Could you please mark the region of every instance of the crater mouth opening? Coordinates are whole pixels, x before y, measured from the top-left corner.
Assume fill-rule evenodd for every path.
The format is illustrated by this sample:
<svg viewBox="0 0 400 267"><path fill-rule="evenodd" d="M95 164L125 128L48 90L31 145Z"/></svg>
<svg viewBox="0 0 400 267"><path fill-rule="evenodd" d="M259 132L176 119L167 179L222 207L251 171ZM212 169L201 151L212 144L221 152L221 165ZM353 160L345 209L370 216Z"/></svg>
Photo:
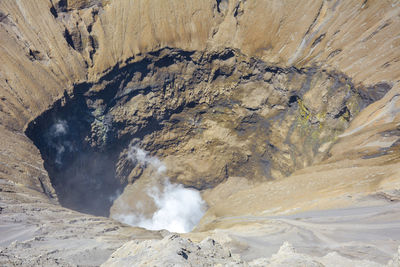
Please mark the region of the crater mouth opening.
<svg viewBox="0 0 400 267"><path fill-rule="evenodd" d="M88 108L82 96L77 95L74 99L66 98L55 103L52 108L37 118L27 130L27 134L40 150L44 162L44 166L48 173L52 184L57 194L58 200L62 206L81 212L101 216L109 216L109 210L114 200L123 189L126 183L122 183L116 179L115 165L118 159L118 147L98 147L87 141L91 131L91 126L96 119L88 114Z"/></svg>
<svg viewBox="0 0 400 267"><path fill-rule="evenodd" d="M139 206L148 204L135 196L124 204L129 208L121 207L121 202L127 195L146 191L153 203L153 218L158 211L164 217L176 210L185 210L176 203L188 200L197 209L195 222L169 229L187 232L200 218L205 206L198 191L214 187L229 177L238 176L258 181L283 178L296 170L327 158L328 151L318 149L324 144L333 143L336 137L346 129L354 116L367 105L383 96L390 88L385 84L381 86L380 95L367 94L368 88L356 87L344 74L313 68L281 68L244 55L233 49L210 52L197 52L166 48L138 57L111 70L96 82L76 84L71 92L66 94L27 126L26 134L40 150L47 171L62 206L85 213L101 216L110 216L126 223L150 228L165 227L165 223L154 223L149 226L148 217L141 218ZM141 187L140 183L156 180L157 186ZM132 147L141 152L132 157ZM176 216L189 216L178 212ZM162 163L158 168L155 159ZM164 165L165 171L157 170ZM120 212L124 209L132 213Z"/></svg>

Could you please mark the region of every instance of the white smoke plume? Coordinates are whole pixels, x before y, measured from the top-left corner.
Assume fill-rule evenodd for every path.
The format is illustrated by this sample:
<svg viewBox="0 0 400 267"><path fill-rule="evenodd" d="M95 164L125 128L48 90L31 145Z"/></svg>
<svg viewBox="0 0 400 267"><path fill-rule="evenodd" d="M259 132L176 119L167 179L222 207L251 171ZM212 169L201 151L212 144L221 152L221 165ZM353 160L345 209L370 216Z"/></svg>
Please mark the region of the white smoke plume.
<svg viewBox="0 0 400 267"><path fill-rule="evenodd" d="M166 166L156 157L149 156L147 151L146 151L142 149L137 146L131 146L128 152L128 158L134 162L134 163L138 163L144 167L146 167L150 165L152 167L156 170L158 174L161 174L166 171Z"/></svg>
<svg viewBox="0 0 400 267"><path fill-rule="evenodd" d="M181 233L190 232L198 223L202 217L206 209L206 205L200 194L197 190L186 188L179 184L172 184L166 176L162 176L164 181L160 188L156 186L147 189L146 193L154 202L157 209L151 217L147 217L140 213L132 214L114 214L113 218L129 225L142 227L151 230L158 230L165 229L169 231ZM166 170L166 166L156 157L149 156L147 152L136 146L130 148L128 156L131 160L145 166L153 167L161 176ZM142 200L135 203L137 210L141 210L142 206L147 205ZM129 204L120 202L119 205L127 205Z"/></svg>
<svg viewBox="0 0 400 267"><path fill-rule="evenodd" d="M68 129L68 125L66 121L64 120L58 120L56 123L51 126L50 131L50 132L53 137L58 137L67 134Z"/></svg>
<svg viewBox="0 0 400 267"><path fill-rule="evenodd" d="M63 164L62 163L62 159L64 152L69 151L74 151L74 147L70 141L64 139L63 137L67 135L69 130L68 123L64 120L57 120L50 128L47 136L49 145L55 149L56 151L55 163L59 165Z"/></svg>
<svg viewBox="0 0 400 267"><path fill-rule="evenodd" d="M113 203L122 193L120 189L117 189L116 192L108 197L108 201L111 203Z"/></svg>

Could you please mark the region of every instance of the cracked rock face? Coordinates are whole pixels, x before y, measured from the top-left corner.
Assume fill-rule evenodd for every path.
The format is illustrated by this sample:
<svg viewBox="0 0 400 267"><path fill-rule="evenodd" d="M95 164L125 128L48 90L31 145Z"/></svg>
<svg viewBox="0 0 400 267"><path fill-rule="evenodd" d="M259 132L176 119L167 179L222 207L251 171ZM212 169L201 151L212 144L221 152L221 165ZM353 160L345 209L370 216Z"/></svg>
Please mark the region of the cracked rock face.
<svg viewBox="0 0 400 267"><path fill-rule="evenodd" d="M313 68L278 68L230 49L212 53L189 52L177 50L165 49L142 56L142 60L114 70L95 83L77 84L72 95L66 95L27 127L26 132L40 150L60 201L64 206L82 211L100 215L108 215L108 208L112 203L111 198L126 185L151 175L142 165L131 161L128 152L133 143L158 157L166 166L166 174L172 181L201 190L214 187L229 177L245 177L253 181L280 179L289 176L292 172L318 162L329 156L328 152L331 145L361 110L373 101L379 99L389 89L379 85L383 92L368 98L363 87L356 87L344 74Z"/></svg>
<svg viewBox="0 0 400 267"><path fill-rule="evenodd" d="M399 199L400 173L400 122L399 7L397 1L324 1L209 0L203 1L44 0L40 1L0 1L0 162L0 227L1 263L27 265L59 264L64 265L100 265L118 247L130 239L160 239L164 232L150 232L124 226L108 218L97 218L90 215L110 217L121 209L113 201L118 197L134 208L140 196L136 195L154 182L154 170L129 157L130 147L138 147L165 165L165 174L171 181L200 191L209 208L192 237L206 237L216 229L224 229L228 238L237 238L235 229L252 229L265 224L265 217L309 210L392 204ZM197 244L177 237L144 243L131 242L144 262L154 251L146 251L146 245L174 247L180 242L197 257L195 263L207 256L195 252ZM398 246L387 239L384 248L375 252L381 264L388 259ZM243 257L253 240L243 238L232 245ZM211 264L225 264L226 249L218 247L217 260L205 259ZM256 249L252 259L245 263L237 257L231 263L249 264L255 258L269 258ZM192 258L186 251L182 250L171 259L185 262ZM350 246L343 254L355 256L359 248ZM328 264L315 258L307 258L307 264ZM379 246L363 240L360 246L366 249ZM392 218L381 216L382 223L394 223ZM286 240L280 237L279 246Z"/></svg>

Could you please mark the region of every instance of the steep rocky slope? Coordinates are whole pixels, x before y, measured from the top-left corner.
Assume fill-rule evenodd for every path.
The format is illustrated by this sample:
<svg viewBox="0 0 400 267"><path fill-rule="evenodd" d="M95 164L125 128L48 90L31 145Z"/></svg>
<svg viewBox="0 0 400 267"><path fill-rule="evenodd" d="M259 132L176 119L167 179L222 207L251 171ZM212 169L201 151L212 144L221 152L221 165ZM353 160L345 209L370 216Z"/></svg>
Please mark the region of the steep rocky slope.
<svg viewBox="0 0 400 267"><path fill-rule="evenodd" d="M113 202L118 192L123 192L120 197L134 207L136 199L130 192L140 185L148 183L154 175L150 168L129 160L129 147L139 146L164 162L171 181L201 190L209 208L192 237L198 238L210 235L214 229L229 229L234 226L251 228L260 223L248 218L311 210L394 202L398 200L400 183L399 112L400 7L397 1L265 1L261 0L179 1L68 0L14 1L0 1L0 198L0 220L4 235L0 260L6 264L78 264L83 251L87 251L85 264L99 265L119 246L131 238L160 238L165 234L126 227L110 219L80 214L76 211L105 217L119 209ZM53 253L50 244L60 242L60 249ZM65 239L81 244L71 249L71 243L59 241ZM20 252L25 246L34 248L28 254ZM23 227L29 229L26 233L12 234ZM398 247L393 242L389 250L393 251ZM99 247L103 258L96 257Z"/></svg>

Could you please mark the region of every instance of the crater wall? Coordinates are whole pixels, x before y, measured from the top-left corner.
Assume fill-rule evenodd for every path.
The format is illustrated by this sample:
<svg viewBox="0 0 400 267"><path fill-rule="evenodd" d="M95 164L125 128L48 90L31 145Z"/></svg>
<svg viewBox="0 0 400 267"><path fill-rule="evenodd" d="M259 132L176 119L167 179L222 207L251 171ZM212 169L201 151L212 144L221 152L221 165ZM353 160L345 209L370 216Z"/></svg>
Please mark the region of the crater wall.
<svg viewBox="0 0 400 267"><path fill-rule="evenodd" d="M146 171L126 161L126 148L138 138L142 147L161 158L167 164L171 180L202 190L204 196L211 207L198 228L203 230L230 226L232 221L219 219L242 214L260 215L274 209L278 200L282 212L305 209L334 207L353 203L344 195L361 196L380 193L393 198L399 185L399 110L400 6L395 0L337 1L273 1L259 0L199 1L49 0L33 1L0 1L0 187L2 220L10 223L21 215L24 219L21 223L32 226L41 222L41 210L49 209L46 220L57 222L60 228L68 222L57 221L58 213L74 217L80 214L60 207L60 203L80 211L103 215L108 213L97 213L98 207L83 209L78 205L86 201L82 194L93 179L83 180L75 170L86 169L85 177L100 177L107 191L100 206L109 205L106 200L114 191L147 175ZM104 218L99 224L108 223L116 229L104 251L127 239L131 231ZM52 129L59 134L64 121L69 132L64 136L48 136ZM242 176L251 183L231 183L229 177ZM62 184L66 175L82 185ZM94 226L87 236L105 236ZM76 194L67 199L65 194L75 188ZM98 191L93 189L87 197L98 196ZM89 172L101 165L103 172ZM62 234L53 236L57 240L64 238ZM69 151L58 154L60 147Z"/></svg>

